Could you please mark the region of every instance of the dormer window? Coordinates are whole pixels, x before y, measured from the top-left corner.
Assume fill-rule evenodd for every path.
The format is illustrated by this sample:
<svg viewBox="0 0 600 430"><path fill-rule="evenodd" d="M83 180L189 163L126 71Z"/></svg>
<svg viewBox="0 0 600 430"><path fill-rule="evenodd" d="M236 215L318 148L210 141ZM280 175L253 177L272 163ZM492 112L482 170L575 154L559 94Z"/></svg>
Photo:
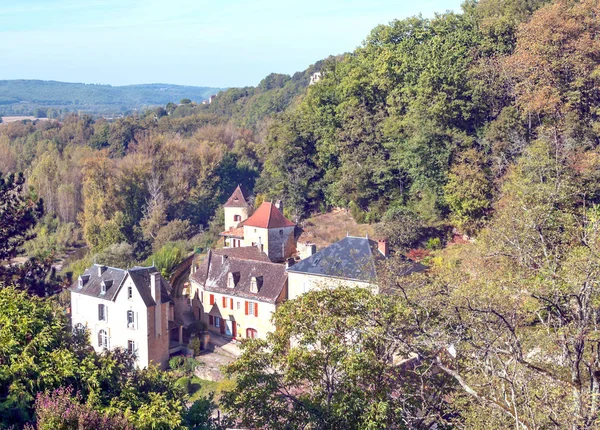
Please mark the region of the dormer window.
<svg viewBox="0 0 600 430"><path fill-rule="evenodd" d="M229 272L228 276L227 285L229 288L233 288L236 286L237 280L236 274Z"/></svg>
<svg viewBox="0 0 600 430"><path fill-rule="evenodd" d="M113 282L112 280L103 280L101 284L101 293L102 295L106 294L107 289L111 287Z"/></svg>
<svg viewBox="0 0 600 430"><path fill-rule="evenodd" d="M262 276L260 277L252 277L251 280L250 291L253 293L258 293L260 289L262 286Z"/></svg>
<svg viewBox="0 0 600 430"><path fill-rule="evenodd" d="M82 288L87 282L89 280L90 276L91 275L80 275L78 279L78 289Z"/></svg>

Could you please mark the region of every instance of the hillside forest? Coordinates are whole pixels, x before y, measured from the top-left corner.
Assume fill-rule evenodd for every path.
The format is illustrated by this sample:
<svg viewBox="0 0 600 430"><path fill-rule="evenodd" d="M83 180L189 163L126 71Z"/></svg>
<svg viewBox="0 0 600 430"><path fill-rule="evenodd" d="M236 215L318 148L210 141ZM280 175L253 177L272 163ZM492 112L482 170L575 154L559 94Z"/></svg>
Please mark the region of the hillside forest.
<svg viewBox="0 0 600 430"><path fill-rule="evenodd" d="M391 294L374 296L357 290L318 291L286 303L274 316L279 331L267 340L245 341L241 358L227 369L237 386L223 396L221 407L244 426L271 428L438 428L591 429L600 427L600 74L600 3L596 0L467 0L459 12L404 19L375 27L355 51L326 59L293 76L271 74L255 87L222 91L209 106L183 101L114 120L69 114L57 120L0 124L0 171L9 195L20 194L27 217L19 233L8 234L15 246L0 258L27 257L30 270L2 269L0 276L8 287L0 291L0 299L39 308L36 312L46 315L65 295L56 293L94 261L121 267L151 261L167 275L188 252L214 246L223 223L220 206L240 183L256 205L265 200L283 199L286 216L300 224L313 215L341 207L360 224L369 223L399 253L423 261L430 269L410 277L398 277L395 259L379 282ZM191 412L160 374L129 372L118 378L111 371L128 363L119 357L88 357L84 346L72 353L87 357L85 372L46 379L36 387L17 384L26 377L15 358L20 345L5 349L0 341L0 415L22 398L20 424L46 413L35 396L52 388L59 400L84 403L94 411L140 428L184 428ZM163 427L151 424L159 415L157 396L165 396L178 410ZM82 251L59 272L53 263L73 247ZM134 378L143 378L146 391L128 396L126 389ZM397 355L419 358L400 368L391 366L388 358ZM304 336L311 341L289 349L290 339ZM40 297L27 304L19 289ZM28 395L21 398L7 386L17 386ZM309 77L318 70L322 77L310 86ZM316 341L330 348L319 352L311 347ZM76 341L59 334L59 345ZM309 387L303 395L293 394L297 386ZM84 399L64 390L75 386Z"/></svg>

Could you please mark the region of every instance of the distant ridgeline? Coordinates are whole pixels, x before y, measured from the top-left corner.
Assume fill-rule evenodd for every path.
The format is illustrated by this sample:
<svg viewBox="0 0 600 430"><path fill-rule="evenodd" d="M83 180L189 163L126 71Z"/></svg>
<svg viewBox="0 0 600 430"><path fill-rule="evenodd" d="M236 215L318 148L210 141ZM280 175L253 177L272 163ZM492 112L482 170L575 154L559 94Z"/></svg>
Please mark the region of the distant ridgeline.
<svg viewBox="0 0 600 430"><path fill-rule="evenodd" d="M122 114L135 110L143 110L151 107L162 106L170 102L178 102L182 99L188 99L198 103L223 90L218 88L186 86L163 84L152 84L121 86L117 86L34 80L0 80L0 116L17 115L32 115L40 117L48 116L52 117L68 112L80 112L109 116Z"/></svg>

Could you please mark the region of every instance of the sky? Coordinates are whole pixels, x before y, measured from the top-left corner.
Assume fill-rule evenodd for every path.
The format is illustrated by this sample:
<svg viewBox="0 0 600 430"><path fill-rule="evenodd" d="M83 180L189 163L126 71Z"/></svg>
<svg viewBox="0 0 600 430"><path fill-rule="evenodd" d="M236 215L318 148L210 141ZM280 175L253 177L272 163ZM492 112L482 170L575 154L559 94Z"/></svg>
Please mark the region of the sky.
<svg viewBox="0 0 600 430"><path fill-rule="evenodd" d="M293 74L332 54L338 54L355 50L376 25L420 14L430 18L435 12L460 11L460 0L228 0L0 0L0 79L36 79L118 85L160 83L217 87L221 88L254 85L271 72Z"/></svg>

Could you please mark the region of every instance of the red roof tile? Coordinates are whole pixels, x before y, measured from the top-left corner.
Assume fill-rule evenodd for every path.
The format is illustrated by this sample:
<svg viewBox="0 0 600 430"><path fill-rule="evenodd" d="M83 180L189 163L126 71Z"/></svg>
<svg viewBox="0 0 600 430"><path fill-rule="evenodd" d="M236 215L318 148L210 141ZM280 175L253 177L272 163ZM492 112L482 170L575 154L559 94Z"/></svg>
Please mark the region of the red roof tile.
<svg viewBox="0 0 600 430"><path fill-rule="evenodd" d="M224 205L224 207L247 207L248 205L239 184L230 197Z"/></svg>
<svg viewBox="0 0 600 430"><path fill-rule="evenodd" d="M219 234L221 236L239 238L243 238L244 236L244 232L243 227L238 227L240 228L231 229L227 231L224 231Z"/></svg>
<svg viewBox="0 0 600 430"><path fill-rule="evenodd" d="M270 202L263 202L260 207L256 210L252 216L243 222L243 226L249 226L263 228L271 228L292 227L296 225L289 220Z"/></svg>

